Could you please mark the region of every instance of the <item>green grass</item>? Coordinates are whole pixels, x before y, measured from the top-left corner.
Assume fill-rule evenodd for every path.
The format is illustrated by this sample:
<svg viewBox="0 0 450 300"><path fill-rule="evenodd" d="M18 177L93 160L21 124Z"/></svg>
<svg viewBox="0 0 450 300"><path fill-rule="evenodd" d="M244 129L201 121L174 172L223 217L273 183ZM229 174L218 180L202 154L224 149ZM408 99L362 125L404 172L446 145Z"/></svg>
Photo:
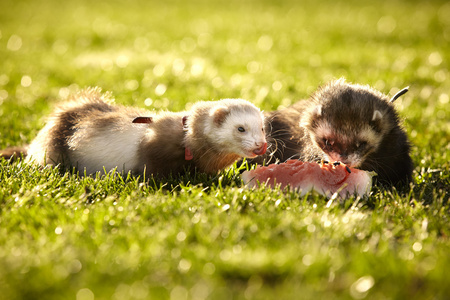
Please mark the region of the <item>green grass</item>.
<svg viewBox="0 0 450 300"><path fill-rule="evenodd" d="M390 95L407 85L411 90L395 103L413 144L412 155L416 167L413 184L401 190L375 187L368 198L331 201L314 193L301 198L297 194L265 189L251 191L244 189L236 169L232 168L215 177L193 174L164 182L114 174L85 178L55 169L37 167L19 163L0 162L0 290L2 299L293 299L449 299L450 240L450 176L449 172L450 148L449 68L450 54L450 5L444 1L236 1L18 1L0 2L0 148L29 143L42 127L49 112L68 93L83 87L97 85L114 93L117 103L155 109L181 110L198 100L240 97L248 99L265 110L272 110L305 98L320 85L333 78L345 77L352 82L369 84Z"/></svg>

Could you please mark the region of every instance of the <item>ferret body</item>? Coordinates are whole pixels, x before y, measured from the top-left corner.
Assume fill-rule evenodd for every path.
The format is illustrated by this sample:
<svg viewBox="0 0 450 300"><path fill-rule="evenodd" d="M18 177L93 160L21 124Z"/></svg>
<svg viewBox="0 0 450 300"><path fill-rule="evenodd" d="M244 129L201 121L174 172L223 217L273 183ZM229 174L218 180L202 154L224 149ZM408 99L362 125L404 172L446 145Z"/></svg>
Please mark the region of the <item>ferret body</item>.
<svg viewBox="0 0 450 300"><path fill-rule="evenodd" d="M267 145L265 138L263 116L259 109L249 102L241 99L228 99L217 101L198 102L192 106L192 110L181 112L150 112L145 110L109 104L111 97L107 94L102 94L98 88L92 88L81 91L56 110L28 148L27 160L43 165L55 165L60 164L66 167L75 167L82 173L90 174L116 169L122 171L163 177L171 174L175 175L194 168L203 173L214 174L229 166L241 157L253 158L265 152Z"/></svg>
<svg viewBox="0 0 450 300"><path fill-rule="evenodd" d="M413 165L410 155L410 145L406 134L400 125L400 119L388 97L378 91L367 86L350 84L341 79L330 82L317 90L308 100L300 101L285 109L266 114L266 129L270 146L267 154L254 160L259 163L279 161L283 162L292 157L306 161L340 161L351 167L377 172L377 181L388 184L395 184L411 180Z"/></svg>

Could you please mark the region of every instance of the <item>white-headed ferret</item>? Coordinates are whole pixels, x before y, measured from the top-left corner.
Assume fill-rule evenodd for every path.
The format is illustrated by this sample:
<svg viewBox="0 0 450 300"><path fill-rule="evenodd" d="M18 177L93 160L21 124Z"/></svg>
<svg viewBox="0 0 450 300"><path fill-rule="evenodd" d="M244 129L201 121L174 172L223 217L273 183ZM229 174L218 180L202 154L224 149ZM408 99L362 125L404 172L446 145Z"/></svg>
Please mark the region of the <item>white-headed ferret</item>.
<svg viewBox="0 0 450 300"><path fill-rule="evenodd" d="M309 100L300 101L283 110L271 112L266 115L266 129L270 146L267 155L254 160L261 163L263 159L272 162L276 160L283 162L291 157L307 161L341 161L349 166L365 170L374 171L378 174L378 181L383 183L394 184L411 180L413 165L410 155L410 145L406 134L400 125L400 121L392 103L399 95L391 99L376 90L366 86L350 84L341 79L330 82L313 93Z"/></svg>
<svg viewBox="0 0 450 300"><path fill-rule="evenodd" d="M189 111L179 112L151 112L139 109L109 104L111 97L107 94L102 94L98 88L91 88L82 91L72 97L69 102L62 105L50 116L48 122L29 146L27 159L42 165L49 164L53 165L60 164L66 167L76 167L80 172L90 174L105 170L130 171L134 173L159 176L175 175L195 168L202 173L214 174L229 166L242 157L252 158L265 153L267 145L265 137L263 116L259 109L249 102L241 99L228 99L195 103Z"/></svg>

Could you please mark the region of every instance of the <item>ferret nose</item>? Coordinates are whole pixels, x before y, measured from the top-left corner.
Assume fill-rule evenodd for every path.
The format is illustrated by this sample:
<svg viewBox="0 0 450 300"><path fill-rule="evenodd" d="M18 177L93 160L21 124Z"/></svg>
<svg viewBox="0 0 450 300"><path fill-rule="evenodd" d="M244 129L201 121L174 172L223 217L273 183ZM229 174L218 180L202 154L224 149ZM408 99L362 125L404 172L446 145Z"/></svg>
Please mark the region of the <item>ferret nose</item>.
<svg viewBox="0 0 450 300"><path fill-rule="evenodd" d="M267 142L259 142L254 144L256 145L254 146L258 147L257 149L253 150L253 153L256 155L262 155L266 152L267 148Z"/></svg>

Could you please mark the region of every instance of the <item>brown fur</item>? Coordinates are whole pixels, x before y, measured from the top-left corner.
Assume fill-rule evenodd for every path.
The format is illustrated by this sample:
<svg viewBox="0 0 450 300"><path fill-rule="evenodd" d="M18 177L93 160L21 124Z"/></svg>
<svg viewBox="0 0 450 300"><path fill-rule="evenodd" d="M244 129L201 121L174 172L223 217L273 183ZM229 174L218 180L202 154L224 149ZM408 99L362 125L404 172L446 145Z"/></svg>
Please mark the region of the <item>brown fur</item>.
<svg viewBox="0 0 450 300"><path fill-rule="evenodd" d="M171 174L176 175L185 171L191 170L195 167L192 161L185 160L185 152L184 139L185 133L183 129L182 117L187 114L183 112L181 113L162 113L157 116L153 116L152 121L148 126L152 129L153 133L151 137L145 136L139 147L138 151L139 161L142 161L142 168L141 172L145 170L147 175L156 174L163 177Z"/></svg>
<svg viewBox="0 0 450 300"><path fill-rule="evenodd" d="M21 158L21 157L25 157L27 154L27 148L25 147L10 147L3 150L0 150L0 157L6 159L6 160L15 161Z"/></svg>
<svg viewBox="0 0 450 300"><path fill-rule="evenodd" d="M299 122L301 113L304 109L304 105L307 101L301 101L292 106L278 111L268 112L265 113L265 129L267 133L267 140L270 146L266 154L258 157L253 160L260 164L267 163L283 162L289 159L295 159L312 160L312 157L306 157L302 154L303 150L303 140L305 132L299 129Z"/></svg>
<svg viewBox="0 0 450 300"><path fill-rule="evenodd" d="M214 123L218 125L218 126L222 125L226 118L229 113L229 111L224 107L219 107L214 111L213 115L213 119Z"/></svg>

